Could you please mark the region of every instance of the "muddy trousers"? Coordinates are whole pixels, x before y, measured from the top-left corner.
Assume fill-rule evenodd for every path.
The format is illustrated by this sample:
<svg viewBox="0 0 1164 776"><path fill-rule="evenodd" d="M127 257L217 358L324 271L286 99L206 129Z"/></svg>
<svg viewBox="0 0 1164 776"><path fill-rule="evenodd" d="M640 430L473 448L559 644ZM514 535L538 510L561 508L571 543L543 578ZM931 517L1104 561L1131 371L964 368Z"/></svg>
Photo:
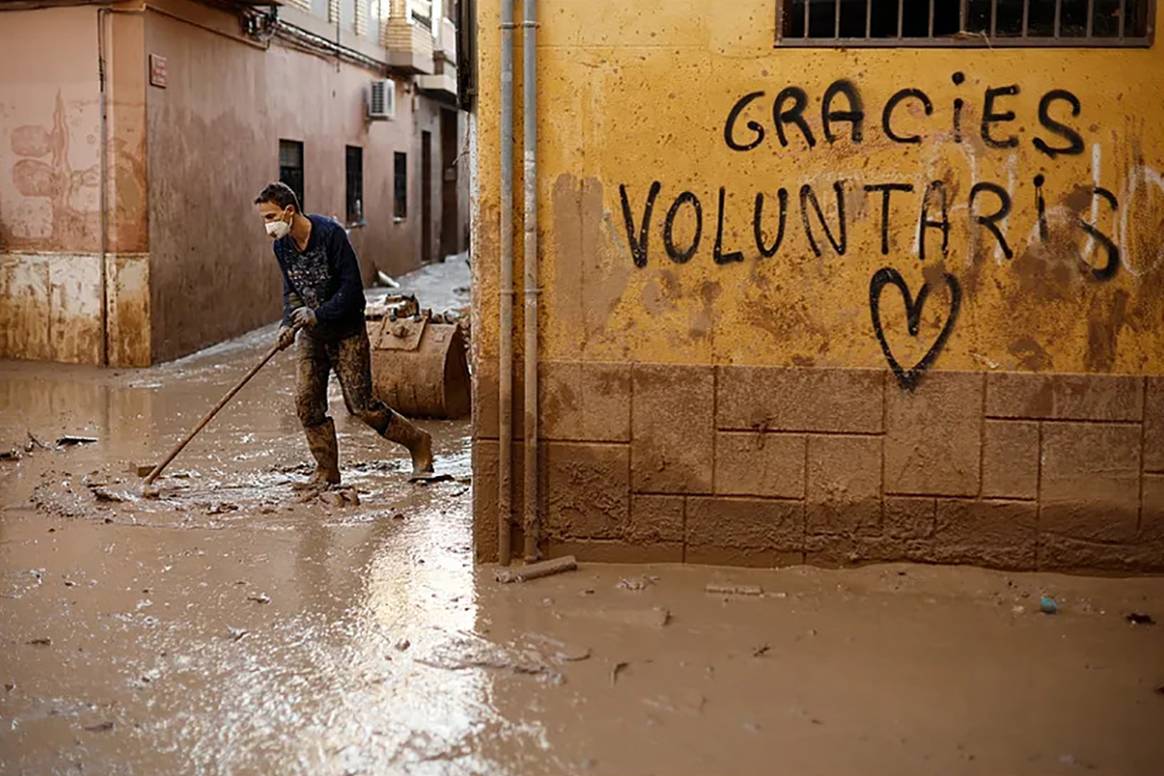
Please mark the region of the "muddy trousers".
<svg viewBox="0 0 1164 776"><path fill-rule="evenodd" d="M302 330L298 337L296 406L298 416L311 441L311 430L332 422L328 416L327 387L330 374L333 369L339 380L346 405L351 412L382 436L386 436L397 414L374 395L372 385L369 338L362 328L359 332L343 339L332 341L320 340L307 330Z"/></svg>

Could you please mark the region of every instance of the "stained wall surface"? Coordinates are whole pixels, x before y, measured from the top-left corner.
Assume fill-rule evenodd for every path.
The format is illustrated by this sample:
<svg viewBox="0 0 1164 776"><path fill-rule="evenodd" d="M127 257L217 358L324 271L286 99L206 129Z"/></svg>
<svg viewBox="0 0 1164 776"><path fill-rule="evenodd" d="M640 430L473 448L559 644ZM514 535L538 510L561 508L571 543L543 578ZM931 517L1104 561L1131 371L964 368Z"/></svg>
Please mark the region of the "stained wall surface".
<svg viewBox="0 0 1164 776"><path fill-rule="evenodd" d="M776 0L747 0L720 14L693 0L578 4L545 0L539 3L539 145L541 502L542 550L608 557L771 564L905 558L1014 567L1147 569L1164 567L1164 415L1159 382L1164 370L1164 177L1164 141L1156 96L1164 71L1162 49L793 49L776 46ZM476 233L477 492L478 558L496 555L498 215L498 2L480 4L479 186ZM523 320L517 304L515 433L522 434L520 362ZM519 208L515 224L519 287L522 225ZM787 113L803 100L799 121Z"/></svg>
<svg viewBox="0 0 1164 776"><path fill-rule="evenodd" d="M148 299L145 222L141 74L133 65L133 50L140 51L141 19L114 15L104 20L110 67L107 92L107 137L108 202L104 274L102 270L100 100L98 69L98 15L95 9L60 8L4 13L0 30L0 357L99 363L103 349L102 285L104 281L110 364L148 364Z"/></svg>
<svg viewBox="0 0 1164 776"><path fill-rule="evenodd" d="M171 359L276 320L280 310L281 281L271 250L251 201L264 184L279 177L279 139L303 142L306 210L346 220L345 146L363 149L363 222L348 225L367 282L380 270L394 276L441 256L443 162L459 164L454 218L467 223L467 163L442 157L442 113L455 115L456 149L466 148L467 128L464 115L418 91L410 78L397 75L397 115L393 121L368 121L365 108L368 85L383 72L275 43L263 44L241 37L237 15L186 0L161 0L148 6L122 2L100 15L96 8L55 8L3 13L0 22L0 357L101 363L104 349L109 364L140 366ZM105 229L102 241L99 38L103 38L107 68L106 100ZM429 253L422 251L422 136L431 136ZM407 209L399 219L394 206L394 153L407 154ZM367 55L387 58L372 38L345 29L342 40ZM165 62L165 86L150 82L151 55ZM283 15L313 29L319 21L288 7ZM464 228L457 228L451 247L456 252L465 248Z"/></svg>

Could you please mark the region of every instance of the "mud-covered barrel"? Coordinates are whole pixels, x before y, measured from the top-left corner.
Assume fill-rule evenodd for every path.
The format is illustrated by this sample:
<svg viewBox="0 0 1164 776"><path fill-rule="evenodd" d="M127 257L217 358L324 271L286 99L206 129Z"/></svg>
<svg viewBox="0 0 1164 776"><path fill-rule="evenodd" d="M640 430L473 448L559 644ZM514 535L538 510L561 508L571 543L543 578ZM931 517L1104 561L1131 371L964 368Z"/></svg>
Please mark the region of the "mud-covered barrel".
<svg viewBox="0 0 1164 776"><path fill-rule="evenodd" d="M470 411L470 383L465 338L458 323L434 323L427 312L405 318L385 317L379 321L368 322L369 335L372 345L372 368L374 389L377 395L390 406L409 417L443 418L449 419L467 416Z"/></svg>

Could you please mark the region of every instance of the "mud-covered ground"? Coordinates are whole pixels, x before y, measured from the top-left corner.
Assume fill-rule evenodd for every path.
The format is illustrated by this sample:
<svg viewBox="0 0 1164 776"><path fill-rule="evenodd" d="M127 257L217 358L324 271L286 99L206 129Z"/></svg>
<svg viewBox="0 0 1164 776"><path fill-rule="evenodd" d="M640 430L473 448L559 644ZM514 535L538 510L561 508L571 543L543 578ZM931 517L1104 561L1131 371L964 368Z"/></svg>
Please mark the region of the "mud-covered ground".
<svg viewBox="0 0 1164 776"><path fill-rule="evenodd" d="M4 774L655 774L705 776L724 774L1164 774L1164 625L1130 624L1131 612L1164 621L1164 580L1084 578L914 566L757 571L671 566L583 566L578 572L506 587L471 562L469 429L466 422L425 422L438 440L438 471L451 479L425 486L408 483L406 458L349 418L333 388L345 481L361 503L298 501L289 484L308 472L306 448L292 410L292 354L280 354L166 471L159 499L141 499L137 467L155 462L256 359L274 332L266 330L175 363L138 371L105 371L40 364L0 363L0 450L19 449L21 460L0 460L0 771ZM55 440L67 434L97 437L94 443L57 447ZM1054 597L1059 613L1040 613L1042 595Z"/></svg>

